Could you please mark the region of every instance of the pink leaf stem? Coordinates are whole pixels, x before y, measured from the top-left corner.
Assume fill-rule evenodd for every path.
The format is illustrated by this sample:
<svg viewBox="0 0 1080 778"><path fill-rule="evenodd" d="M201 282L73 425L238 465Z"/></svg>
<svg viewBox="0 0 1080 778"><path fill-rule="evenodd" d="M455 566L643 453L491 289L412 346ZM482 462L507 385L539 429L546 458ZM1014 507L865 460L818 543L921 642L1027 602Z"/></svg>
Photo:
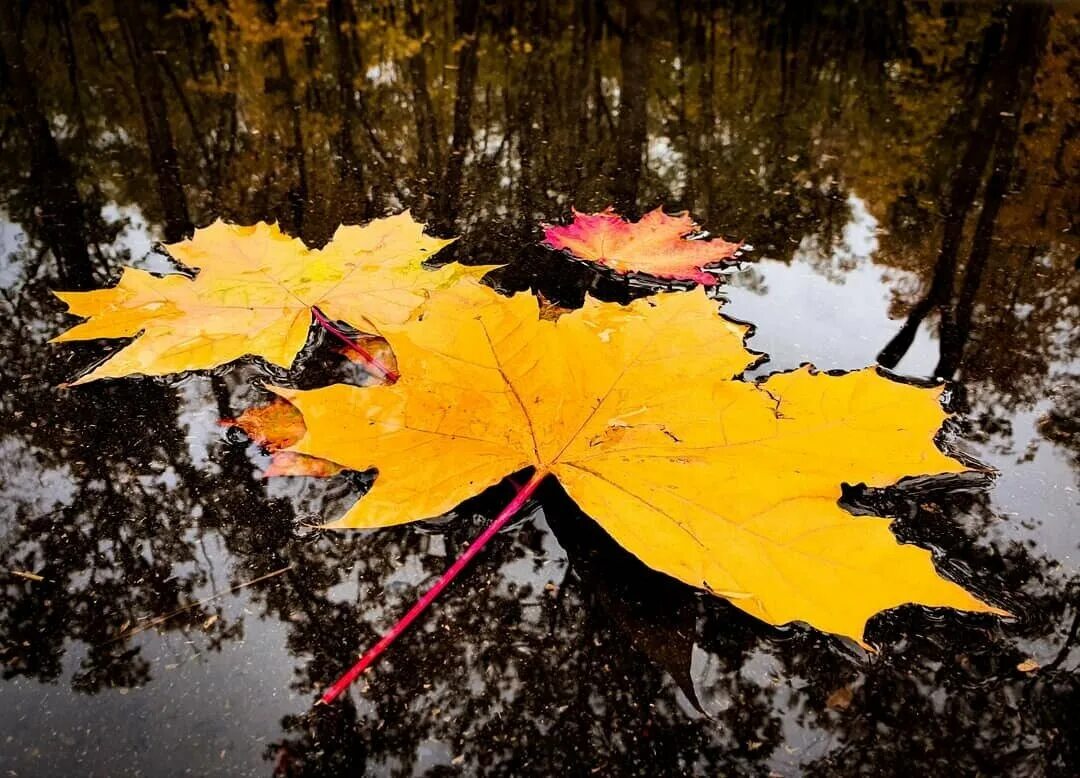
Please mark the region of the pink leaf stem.
<svg viewBox="0 0 1080 778"><path fill-rule="evenodd" d="M339 328L316 307L312 307L312 314L321 327L358 353L369 366L373 367L390 383L395 383L400 377L399 373L385 365L372 354L352 339Z"/></svg>
<svg viewBox="0 0 1080 778"><path fill-rule="evenodd" d="M322 695L319 704L329 704L345 691L409 626L438 596L484 547L521 508L548 474L547 470L537 470L493 521L398 622Z"/></svg>

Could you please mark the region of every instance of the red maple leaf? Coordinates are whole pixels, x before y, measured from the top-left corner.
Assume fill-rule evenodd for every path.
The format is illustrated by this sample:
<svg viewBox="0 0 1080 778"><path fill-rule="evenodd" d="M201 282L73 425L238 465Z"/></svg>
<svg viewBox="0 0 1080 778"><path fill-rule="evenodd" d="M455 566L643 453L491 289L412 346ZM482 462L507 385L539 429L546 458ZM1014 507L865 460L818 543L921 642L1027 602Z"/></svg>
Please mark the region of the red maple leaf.
<svg viewBox="0 0 1080 778"><path fill-rule="evenodd" d="M620 274L641 273L659 278L693 281L708 287L716 283L715 275L706 271L706 267L732 261L740 245L719 239L704 239L692 237L701 231L686 211L668 216L660 207L648 213L636 222L628 222L610 207L600 213L588 214L573 210L574 218L570 225L544 225L545 238L543 244L553 249L568 251L574 258L602 265Z"/></svg>

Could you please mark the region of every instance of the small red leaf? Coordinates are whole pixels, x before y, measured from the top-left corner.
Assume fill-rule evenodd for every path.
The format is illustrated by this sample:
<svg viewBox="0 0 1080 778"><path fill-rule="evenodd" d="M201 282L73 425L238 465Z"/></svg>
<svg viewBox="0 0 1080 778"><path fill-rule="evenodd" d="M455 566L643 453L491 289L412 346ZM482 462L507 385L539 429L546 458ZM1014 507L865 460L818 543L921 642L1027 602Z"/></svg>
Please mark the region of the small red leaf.
<svg viewBox="0 0 1080 778"><path fill-rule="evenodd" d="M574 210L574 221L566 226L544 225L544 245L557 250L566 250L576 258L605 266L619 274L642 273L659 278L693 281L709 287L717 282L715 276L703 268L732 260L740 245L719 239L687 239L700 231L686 211L669 216L660 207L648 213L637 222L630 223L609 208L600 213L586 214Z"/></svg>

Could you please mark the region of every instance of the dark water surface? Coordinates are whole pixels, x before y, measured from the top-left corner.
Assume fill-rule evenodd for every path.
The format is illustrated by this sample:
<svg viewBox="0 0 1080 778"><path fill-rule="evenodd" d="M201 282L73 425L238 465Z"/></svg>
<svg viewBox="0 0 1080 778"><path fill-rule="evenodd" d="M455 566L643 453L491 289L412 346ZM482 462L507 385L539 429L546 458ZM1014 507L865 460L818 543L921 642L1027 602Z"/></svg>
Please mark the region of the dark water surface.
<svg viewBox="0 0 1080 778"><path fill-rule="evenodd" d="M1070 775L1080 770L1078 439L1080 27L1074 7L1037 4L688 2L519 2L507 4L325 1L164 4L0 1L0 311L0 775L679 775L683 774ZM771 629L726 604L641 567L551 485L343 703L311 712L311 702L449 563L513 493L508 484L463 506L452 519L367 533L323 535L304 526L342 511L364 486L359 478L261 480L265 457L216 425L258 399L259 366L237 366L170 382L130 379L57 390L113 346L46 344L73 321L47 290L97 287L115 279L122 264L169 269L156 247L216 218L276 221L317 246L337 227L408 207L440 234L460 234L451 258L508 264L491 282L574 306L586 295L625 300L628 287L538 248L538 223L613 204L633 215L661 204L690 211L711 233L752 243L751 264L729 277L727 313L758 325L750 346L772 355L759 374L811 361L823 369L851 369L878 361L905 376L954 379L955 443L1001 472L994 484L924 482L874 495L852 490L852 507L896 516L899 537L934 549L943 572L1018 615L1010 621L909 607L877 616L868 631L877 655L800 625ZM212 600L131 637L124 631L292 564L292 570ZM317 343L295 380L314 385L337 369Z"/></svg>

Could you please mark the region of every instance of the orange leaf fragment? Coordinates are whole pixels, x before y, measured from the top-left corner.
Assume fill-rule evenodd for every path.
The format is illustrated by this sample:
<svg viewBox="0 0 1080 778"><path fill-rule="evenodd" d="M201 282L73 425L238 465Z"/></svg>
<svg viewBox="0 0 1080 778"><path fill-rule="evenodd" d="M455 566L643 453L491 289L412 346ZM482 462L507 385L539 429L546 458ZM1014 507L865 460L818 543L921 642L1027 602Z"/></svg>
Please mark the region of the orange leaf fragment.
<svg viewBox="0 0 1080 778"><path fill-rule="evenodd" d="M848 709L850 707L854 697L853 690L848 686L842 686L832 692L826 701L826 706L831 709L841 711Z"/></svg>
<svg viewBox="0 0 1080 778"><path fill-rule="evenodd" d="M271 463L263 475L268 478L278 476L304 476L318 478L326 478L336 475L346 469L341 466L328 460L287 451L277 451L271 453Z"/></svg>
<svg viewBox="0 0 1080 778"><path fill-rule="evenodd" d="M544 245L557 250L566 250L576 258L604 266L620 274L641 273L659 278L692 281L708 286L716 284L716 277L704 268L732 261L740 245L719 239L690 239L700 228L685 211L671 215L658 208L646 214L637 222L628 222L610 207L602 212L588 215L573 209L574 220L570 225L544 225Z"/></svg>
<svg viewBox="0 0 1080 778"><path fill-rule="evenodd" d="M367 367L370 363L372 358L385 367L395 372L397 371L396 359L392 350L384 338L371 335L358 334L350 336L352 340L368 353L363 353L342 343L335 343L332 350L352 362Z"/></svg>
<svg viewBox="0 0 1080 778"><path fill-rule="evenodd" d="M236 419L224 419L219 422L221 426L240 428L252 441L271 454L271 463L264 475L268 477L279 476L331 477L346 469L328 459L281 450L297 443L307 433L302 414L289 402L277 397L269 404L245 409Z"/></svg>

